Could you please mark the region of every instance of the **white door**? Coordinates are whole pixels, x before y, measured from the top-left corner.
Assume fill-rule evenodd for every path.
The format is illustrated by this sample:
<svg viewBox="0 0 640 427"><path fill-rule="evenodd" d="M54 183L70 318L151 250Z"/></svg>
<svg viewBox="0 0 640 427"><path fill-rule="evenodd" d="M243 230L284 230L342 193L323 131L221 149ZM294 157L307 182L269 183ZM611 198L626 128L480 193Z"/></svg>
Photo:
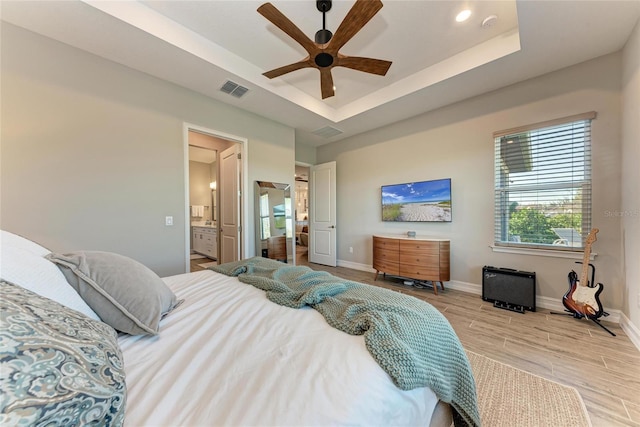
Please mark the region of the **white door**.
<svg viewBox="0 0 640 427"><path fill-rule="evenodd" d="M337 255L336 244L336 161L310 167L309 180L310 203L309 228L309 243L308 256L309 262L332 266L336 266Z"/></svg>
<svg viewBox="0 0 640 427"><path fill-rule="evenodd" d="M220 246L219 262L224 263L240 260L241 246L240 247L241 238L240 209L240 174L241 170L240 153L240 144L233 144L235 145L223 151L219 157L220 165L220 180L221 184L218 188L220 200L219 234Z"/></svg>

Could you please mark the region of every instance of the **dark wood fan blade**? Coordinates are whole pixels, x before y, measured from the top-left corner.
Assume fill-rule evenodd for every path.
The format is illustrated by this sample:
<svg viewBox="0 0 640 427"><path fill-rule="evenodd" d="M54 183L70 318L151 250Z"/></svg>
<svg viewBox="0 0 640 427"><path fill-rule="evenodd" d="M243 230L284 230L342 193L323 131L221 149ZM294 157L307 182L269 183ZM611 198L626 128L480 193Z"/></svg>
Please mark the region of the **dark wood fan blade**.
<svg viewBox="0 0 640 427"><path fill-rule="evenodd" d="M312 67L315 65L307 58L305 60L287 65L271 70L267 72L263 73L263 75L270 79L281 76L290 72L305 68Z"/></svg>
<svg viewBox="0 0 640 427"><path fill-rule="evenodd" d="M351 39L366 23L370 21L383 6L381 0L357 0L354 5L347 14L326 47L335 53Z"/></svg>
<svg viewBox="0 0 640 427"><path fill-rule="evenodd" d="M314 53L318 51L317 45L311 40L292 22L274 6L270 3L265 3L256 10L267 19L297 42L313 57Z"/></svg>
<svg viewBox="0 0 640 427"><path fill-rule="evenodd" d="M368 73L384 76L393 62L371 58L357 57L351 57L339 55L339 56L334 66L340 66Z"/></svg>
<svg viewBox="0 0 640 427"><path fill-rule="evenodd" d="M322 99L326 99L326 98L334 96L335 92L333 86L334 86L330 68L320 68L321 78L321 87Z"/></svg>

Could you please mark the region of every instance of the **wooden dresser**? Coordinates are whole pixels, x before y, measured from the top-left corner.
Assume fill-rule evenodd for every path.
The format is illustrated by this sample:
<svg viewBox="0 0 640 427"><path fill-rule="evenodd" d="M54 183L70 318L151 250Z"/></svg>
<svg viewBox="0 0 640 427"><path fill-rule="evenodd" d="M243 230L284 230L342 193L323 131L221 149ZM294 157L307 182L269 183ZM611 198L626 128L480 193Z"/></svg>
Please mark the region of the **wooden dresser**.
<svg viewBox="0 0 640 427"><path fill-rule="evenodd" d="M286 236L282 235L280 236L274 236L268 238L268 249L267 253L269 258L281 261L287 261Z"/></svg>
<svg viewBox="0 0 640 427"><path fill-rule="evenodd" d="M373 235L373 268L377 270L375 280L377 280L379 273L419 280L420 281L432 281L434 293L437 294L437 282L439 282L442 289L444 289L443 282L450 280L450 241L446 239L436 239L416 237Z"/></svg>

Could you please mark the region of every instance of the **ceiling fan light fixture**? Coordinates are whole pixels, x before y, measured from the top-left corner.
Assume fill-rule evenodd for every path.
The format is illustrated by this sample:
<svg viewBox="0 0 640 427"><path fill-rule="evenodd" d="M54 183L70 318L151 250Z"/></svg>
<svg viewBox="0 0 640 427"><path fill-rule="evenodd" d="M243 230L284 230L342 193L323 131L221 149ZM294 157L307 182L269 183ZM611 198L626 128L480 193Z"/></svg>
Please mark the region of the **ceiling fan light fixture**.
<svg viewBox="0 0 640 427"><path fill-rule="evenodd" d="M323 68L328 67L332 65L334 61L334 59L332 55L325 52L320 52L314 59L316 65Z"/></svg>

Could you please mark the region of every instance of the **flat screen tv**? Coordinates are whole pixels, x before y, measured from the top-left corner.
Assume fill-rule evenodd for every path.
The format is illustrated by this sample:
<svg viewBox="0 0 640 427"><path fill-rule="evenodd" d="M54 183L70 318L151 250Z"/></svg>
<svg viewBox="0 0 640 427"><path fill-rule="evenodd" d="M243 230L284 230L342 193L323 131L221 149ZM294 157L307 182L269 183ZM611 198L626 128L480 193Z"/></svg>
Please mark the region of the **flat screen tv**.
<svg viewBox="0 0 640 427"><path fill-rule="evenodd" d="M382 220L393 222L451 222L452 218L451 205L451 179L434 180L381 186L382 214Z"/></svg>

